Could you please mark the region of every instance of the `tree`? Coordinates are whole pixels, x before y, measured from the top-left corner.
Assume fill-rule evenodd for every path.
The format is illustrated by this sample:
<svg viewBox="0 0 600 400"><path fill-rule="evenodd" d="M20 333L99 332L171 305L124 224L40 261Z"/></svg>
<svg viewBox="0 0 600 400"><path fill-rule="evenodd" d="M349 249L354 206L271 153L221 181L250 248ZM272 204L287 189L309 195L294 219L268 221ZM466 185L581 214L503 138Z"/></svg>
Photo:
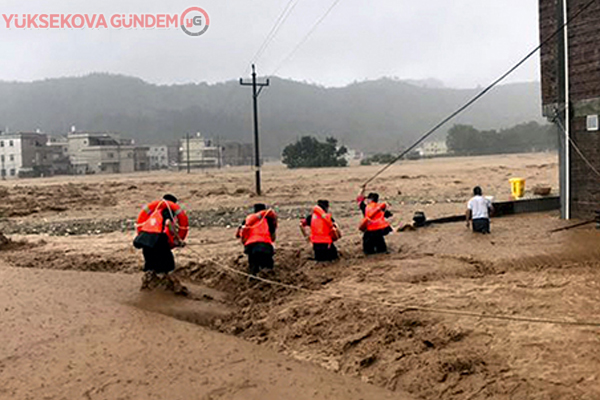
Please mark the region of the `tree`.
<svg viewBox="0 0 600 400"><path fill-rule="evenodd" d="M348 152L345 146L337 147L337 139L330 137L326 138L324 142L320 142L317 138L310 136L304 136L296 142L285 147L282 154L282 161L289 168L308 168L331 167L342 167L347 166L347 161L343 156Z"/></svg>
<svg viewBox="0 0 600 400"><path fill-rule="evenodd" d="M527 152L553 150L557 148L557 141L555 132L552 125L540 125L535 122L530 122L517 125L513 127L498 131L494 130L484 131L480 131L469 125L454 125L448 132L446 140L448 149L455 154L460 155L478 155Z"/></svg>

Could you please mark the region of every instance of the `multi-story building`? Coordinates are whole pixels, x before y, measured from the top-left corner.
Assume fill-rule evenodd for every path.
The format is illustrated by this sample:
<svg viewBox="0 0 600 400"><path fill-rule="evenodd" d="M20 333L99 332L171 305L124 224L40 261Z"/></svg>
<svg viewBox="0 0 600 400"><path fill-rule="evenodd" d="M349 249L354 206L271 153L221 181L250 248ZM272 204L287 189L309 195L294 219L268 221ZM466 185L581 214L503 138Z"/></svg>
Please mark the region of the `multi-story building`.
<svg viewBox="0 0 600 400"><path fill-rule="evenodd" d="M165 169L169 167L169 150L168 146L164 145L158 145L156 146L149 146L148 154L149 160L150 169L152 170Z"/></svg>
<svg viewBox="0 0 600 400"><path fill-rule="evenodd" d="M4 133L0 134L0 177L3 179L11 179L21 177L34 177L48 175L52 174L46 148L47 136L46 134L35 132L19 132L15 133Z"/></svg>
<svg viewBox="0 0 600 400"><path fill-rule="evenodd" d="M211 140L203 138L199 132L194 136L187 137L180 140L180 145L179 149L180 153L180 158L179 169L184 169L188 167L193 168L213 168L221 166L221 151L219 147L213 145Z"/></svg>
<svg viewBox="0 0 600 400"><path fill-rule="evenodd" d="M150 161L149 154L150 146L134 146L134 171L148 171L150 168Z"/></svg>
<svg viewBox="0 0 600 400"><path fill-rule="evenodd" d="M74 174L124 173L134 172L134 146L131 140L121 139L115 134L102 132L103 133L82 132L72 131L67 136L69 155Z"/></svg>
<svg viewBox="0 0 600 400"><path fill-rule="evenodd" d="M63 175L71 173L71 167L68 150L68 142L66 136L48 136L48 139L46 143L47 151L47 158L49 161L50 167L52 171L51 175Z"/></svg>
<svg viewBox="0 0 600 400"><path fill-rule="evenodd" d="M167 145L167 154L169 166L169 168L177 168L180 162L180 150L179 152L180 145L177 141L176 143L172 143Z"/></svg>
<svg viewBox="0 0 600 400"><path fill-rule="evenodd" d="M252 165L254 156L254 149L252 144L233 142L225 142L221 148L221 153L223 165L237 166L248 165Z"/></svg>

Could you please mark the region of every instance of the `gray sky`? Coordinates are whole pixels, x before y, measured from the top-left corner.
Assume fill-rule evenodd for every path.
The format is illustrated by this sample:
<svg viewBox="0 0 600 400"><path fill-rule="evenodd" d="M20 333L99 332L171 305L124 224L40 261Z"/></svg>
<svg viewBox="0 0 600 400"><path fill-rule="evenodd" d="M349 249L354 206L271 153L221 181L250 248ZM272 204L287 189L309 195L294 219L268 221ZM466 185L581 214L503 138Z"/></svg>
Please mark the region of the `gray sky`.
<svg viewBox="0 0 600 400"><path fill-rule="evenodd" d="M412 79L437 78L450 87L471 87L487 85L538 44L537 0L341 0L310 38L278 72L281 77L333 86L385 76ZM6 29L4 18L0 18L0 55L0 79L26 81L54 77L82 75L94 72L108 72L136 76L153 83L217 82L239 78L289 0L175 0L165 1L137 0L44 0L2 0L0 14L101 13L107 16L117 13L181 13L190 6L203 7L212 19L208 31L201 37L189 37L180 30L86 29L48 30ZM257 63L260 74L270 74L296 45L334 0L299 0L296 6L274 40ZM509 82L539 80L539 61L537 55L510 78Z"/></svg>

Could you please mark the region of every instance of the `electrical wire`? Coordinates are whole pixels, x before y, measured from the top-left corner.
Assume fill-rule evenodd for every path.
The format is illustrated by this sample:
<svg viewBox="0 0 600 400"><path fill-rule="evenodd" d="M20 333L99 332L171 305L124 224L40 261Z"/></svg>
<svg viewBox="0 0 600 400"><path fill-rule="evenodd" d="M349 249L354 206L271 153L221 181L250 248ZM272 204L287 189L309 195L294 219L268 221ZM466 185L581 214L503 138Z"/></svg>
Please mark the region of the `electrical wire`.
<svg viewBox="0 0 600 400"><path fill-rule="evenodd" d="M569 142L576 152L588 167L595 173L598 178L600 178L600 173L583 153L571 137L570 135L568 136L567 135L565 127L558 114L558 110L555 110L555 116L554 121L558 126L560 131L566 139L568 138Z"/></svg>
<svg viewBox="0 0 600 400"><path fill-rule="evenodd" d="M493 88L510 75L536 53L545 45L553 39L560 33L574 20L578 17L593 4L598 0L591 0L583 6L574 14L558 29L549 36L517 63L466 103L441 121L423 135L413 144L387 164L361 185L364 187L371 182L399 160L409 153L441 127L468 108L486 94Z"/></svg>
<svg viewBox="0 0 600 400"><path fill-rule="evenodd" d="M273 41L279 31L287 19L291 14L299 2L301 0L290 0L274 24L270 31L267 35L265 39L251 60L248 64L244 73L245 75L249 70L250 66L256 62L262 55L266 49Z"/></svg>
<svg viewBox="0 0 600 400"><path fill-rule="evenodd" d="M281 69L285 63L289 61L293 56L300 48L310 37L333 10L337 4L341 2L341 0L334 0L334 1L321 17L319 18L307 33L298 43L286 57L280 62L269 76L270 77L274 76Z"/></svg>

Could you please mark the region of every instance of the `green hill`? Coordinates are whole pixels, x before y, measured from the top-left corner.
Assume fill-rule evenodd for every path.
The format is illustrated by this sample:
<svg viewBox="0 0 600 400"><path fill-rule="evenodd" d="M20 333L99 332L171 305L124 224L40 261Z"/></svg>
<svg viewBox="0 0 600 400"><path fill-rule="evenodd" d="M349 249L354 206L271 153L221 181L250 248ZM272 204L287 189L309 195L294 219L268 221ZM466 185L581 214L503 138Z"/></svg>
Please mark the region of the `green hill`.
<svg viewBox="0 0 600 400"><path fill-rule="evenodd" d="M172 142L186 133L201 132L208 137L252 142L251 89L233 81L217 84L154 85L132 77L104 74L93 74L82 77L62 78L31 82L0 82L0 127L9 127L10 131L40 129L49 133L66 133L74 124L79 130L120 132L124 136L135 138L138 143L161 143ZM389 151L408 144L441 119L476 94L477 90L464 90L421 86L415 83L386 79L356 83L340 88L328 88L311 84L273 78L270 87L264 89L260 97L261 147L267 156L278 157L283 147L302 135L335 136L346 146L370 152ZM539 83L521 83L499 86L453 123L469 124L481 129L498 129L529 121L541 121ZM441 134L451 127L452 122Z"/></svg>

